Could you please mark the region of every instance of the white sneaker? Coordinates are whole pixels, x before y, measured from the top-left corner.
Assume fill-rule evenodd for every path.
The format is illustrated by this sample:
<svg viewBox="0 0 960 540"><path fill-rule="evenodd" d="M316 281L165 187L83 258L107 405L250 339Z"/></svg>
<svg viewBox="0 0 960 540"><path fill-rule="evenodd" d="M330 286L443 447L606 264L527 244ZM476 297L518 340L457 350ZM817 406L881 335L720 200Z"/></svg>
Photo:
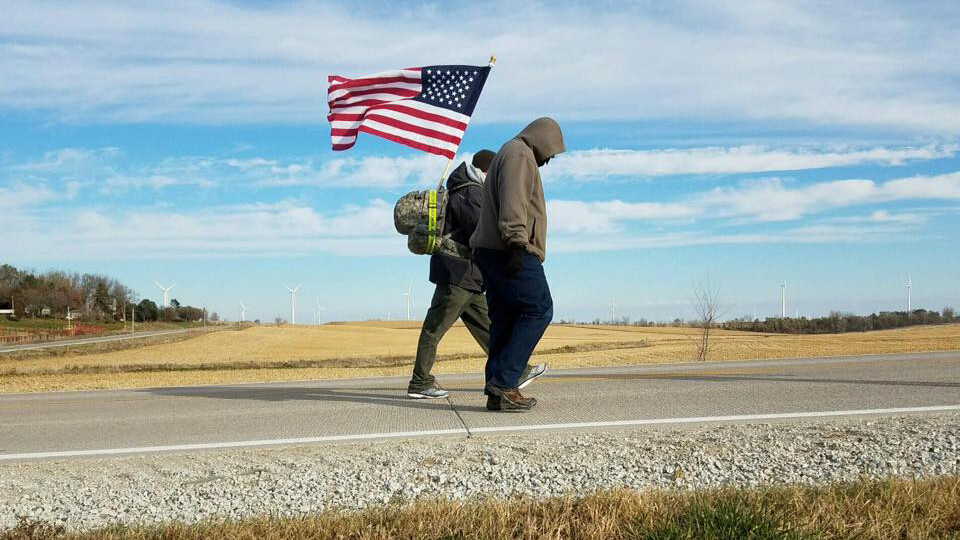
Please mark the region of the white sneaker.
<svg viewBox="0 0 960 540"><path fill-rule="evenodd" d="M546 363L541 363L531 367L531 369L522 374L518 385L518 389L523 389L536 379L542 376L546 373L548 367Z"/></svg>
<svg viewBox="0 0 960 540"><path fill-rule="evenodd" d="M444 398L448 397L449 393L441 388L434 386L418 392L408 392L408 397L415 399L431 399Z"/></svg>

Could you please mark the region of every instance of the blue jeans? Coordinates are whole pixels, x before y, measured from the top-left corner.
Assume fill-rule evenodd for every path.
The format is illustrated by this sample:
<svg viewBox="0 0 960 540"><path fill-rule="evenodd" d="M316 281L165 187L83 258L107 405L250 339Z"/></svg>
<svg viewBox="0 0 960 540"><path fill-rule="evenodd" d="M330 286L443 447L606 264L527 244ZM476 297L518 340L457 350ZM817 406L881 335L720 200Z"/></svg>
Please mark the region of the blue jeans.
<svg viewBox="0 0 960 540"><path fill-rule="evenodd" d="M474 260L483 276L490 319L490 343L485 372L487 385L505 389L515 389L533 351L553 317L553 303L542 265L537 257L529 253L524 256L522 269L516 275L508 275L505 271L510 252L477 248L474 252Z"/></svg>

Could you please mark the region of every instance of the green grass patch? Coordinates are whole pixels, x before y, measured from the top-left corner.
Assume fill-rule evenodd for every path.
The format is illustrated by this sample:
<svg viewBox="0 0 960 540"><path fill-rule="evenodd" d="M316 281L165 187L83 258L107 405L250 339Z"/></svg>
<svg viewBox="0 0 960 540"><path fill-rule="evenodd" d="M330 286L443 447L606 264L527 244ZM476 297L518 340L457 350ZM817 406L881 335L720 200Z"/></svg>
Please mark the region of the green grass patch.
<svg viewBox="0 0 960 540"><path fill-rule="evenodd" d="M67 321L55 318L24 318L17 320L11 320L4 317L0 317L0 332L5 330L10 331L48 331L64 329L67 327Z"/></svg>
<svg viewBox="0 0 960 540"><path fill-rule="evenodd" d="M798 531L778 521L762 509L737 501L722 500L717 503L698 502L685 511L671 518L656 521L651 525L640 520L628 529L628 538L640 540L721 540L730 539L753 540L805 540L818 538L818 535Z"/></svg>

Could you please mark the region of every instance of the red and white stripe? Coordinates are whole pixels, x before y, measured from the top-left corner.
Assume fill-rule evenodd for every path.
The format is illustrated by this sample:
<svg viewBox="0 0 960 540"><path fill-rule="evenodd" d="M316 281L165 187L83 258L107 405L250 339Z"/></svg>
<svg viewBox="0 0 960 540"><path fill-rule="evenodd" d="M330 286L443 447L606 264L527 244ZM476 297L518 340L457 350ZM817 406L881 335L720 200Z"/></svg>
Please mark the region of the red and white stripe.
<svg viewBox="0 0 960 540"><path fill-rule="evenodd" d="M334 150L345 150L354 146L359 132L364 132L431 153L453 159L471 117L450 110L410 99L419 95L422 90L420 68L409 68L384 72L357 79L350 79L338 76L329 76L328 102L330 110L328 117L331 127L331 137Z"/></svg>

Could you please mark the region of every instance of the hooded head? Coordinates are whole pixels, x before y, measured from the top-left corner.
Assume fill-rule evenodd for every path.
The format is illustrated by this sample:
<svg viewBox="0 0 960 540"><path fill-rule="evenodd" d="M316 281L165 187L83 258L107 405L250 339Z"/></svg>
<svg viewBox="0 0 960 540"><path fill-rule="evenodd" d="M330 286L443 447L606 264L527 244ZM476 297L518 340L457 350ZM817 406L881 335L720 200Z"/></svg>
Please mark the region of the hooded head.
<svg viewBox="0 0 960 540"><path fill-rule="evenodd" d="M489 170L490 165L496 153L487 149L483 149L474 154L472 161L472 165L486 174Z"/></svg>
<svg viewBox="0 0 960 540"><path fill-rule="evenodd" d="M548 117L542 117L533 121L518 134L517 138L523 141L532 149L538 166L542 166L551 158L565 151L562 131L556 121Z"/></svg>

